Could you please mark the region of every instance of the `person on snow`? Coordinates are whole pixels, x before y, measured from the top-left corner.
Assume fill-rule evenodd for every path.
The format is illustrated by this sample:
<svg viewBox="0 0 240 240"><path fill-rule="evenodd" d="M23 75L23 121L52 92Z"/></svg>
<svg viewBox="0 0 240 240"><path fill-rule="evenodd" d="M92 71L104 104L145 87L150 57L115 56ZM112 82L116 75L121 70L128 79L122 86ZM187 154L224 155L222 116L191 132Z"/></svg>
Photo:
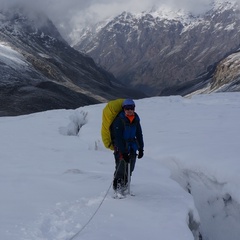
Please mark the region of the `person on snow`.
<svg viewBox="0 0 240 240"><path fill-rule="evenodd" d="M114 147L115 167L114 177L113 182L113 189L116 191L123 191L127 189L127 185L128 181L127 177L128 175L128 163L130 163L130 174L131 176L135 166L136 160L137 155L139 159L143 157L144 151L144 146L142 130L140 123L140 119L138 115L135 111L135 102L131 99L125 99L122 104L122 110L117 116L114 120L111 126L111 134L112 142Z"/></svg>

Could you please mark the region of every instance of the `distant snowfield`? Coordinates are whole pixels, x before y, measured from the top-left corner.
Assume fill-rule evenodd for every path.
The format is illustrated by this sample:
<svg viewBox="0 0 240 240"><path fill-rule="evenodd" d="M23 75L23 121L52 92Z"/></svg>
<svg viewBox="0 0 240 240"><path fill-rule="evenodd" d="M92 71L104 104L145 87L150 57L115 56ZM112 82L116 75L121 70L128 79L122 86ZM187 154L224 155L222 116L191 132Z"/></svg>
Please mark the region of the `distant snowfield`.
<svg viewBox="0 0 240 240"><path fill-rule="evenodd" d="M14 69L18 69L22 67L23 66L27 66L27 64L24 60L24 57L19 53L3 42L0 42L0 61L2 62L1 64L5 63L7 65L5 66L10 66L14 68Z"/></svg>
<svg viewBox="0 0 240 240"><path fill-rule="evenodd" d="M0 157L1 164L0 175L1 202L0 207L0 238L6 240L68 240L72 239L97 240L161 239L196 240L198 232L193 233L189 228L199 228L204 239L237 240L240 233L239 227L240 219L239 162L240 150L239 146L240 138L240 93L221 93L195 96L190 99L177 96L148 98L136 101L136 110L140 116L143 130L145 145L144 157L138 160L132 179L131 190L135 195L120 200L112 199L112 182L114 167L113 153L103 147L100 134L101 126L101 115L104 104L83 107L75 110L56 110L16 117L0 117L0 142L1 146Z"/></svg>

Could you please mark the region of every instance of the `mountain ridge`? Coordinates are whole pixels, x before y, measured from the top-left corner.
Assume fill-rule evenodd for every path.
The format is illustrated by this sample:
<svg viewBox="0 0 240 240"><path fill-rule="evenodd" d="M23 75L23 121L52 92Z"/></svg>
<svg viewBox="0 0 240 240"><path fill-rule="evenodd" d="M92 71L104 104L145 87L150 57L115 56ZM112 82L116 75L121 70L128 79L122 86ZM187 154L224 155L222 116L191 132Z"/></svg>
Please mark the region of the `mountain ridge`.
<svg viewBox="0 0 240 240"><path fill-rule="evenodd" d="M116 80L114 76L96 64L91 57L81 54L70 46L61 36L55 26L48 17L40 13L31 12L30 16L25 13L25 9L19 7L0 11L0 47L4 51L0 53L0 72L2 76L0 83L0 116L7 115L16 115L61 108L76 108L81 106L103 102L120 97L126 97L139 98L145 95L132 89L127 88Z"/></svg>
<svg viewBox="0 0 240 240"><path fill-rule="evenodd" d="M218 63L227 56L235 51L239 48L239 44L240 30L239 26L240 22L238 4L229 2L225 3L219 2L211 5L211 9L200 15L195 16L190 13L183 13L179 11L177 16L165 18L166 14L160 19L160 12L135 14L124 12L103 25L98 24L98 30L91 32L90 28L81 35L85 37L78 44L73 47L79 51L83 51L94 59L96 63L113 73L117 79L123 83L128 83L135 88L143 91L151 96L158 95L164 95L167 89L173 89L184 84L198 81L199 76L209 76L209 73L214 71ZM211 78L204 80L211 84Z"/></svg>

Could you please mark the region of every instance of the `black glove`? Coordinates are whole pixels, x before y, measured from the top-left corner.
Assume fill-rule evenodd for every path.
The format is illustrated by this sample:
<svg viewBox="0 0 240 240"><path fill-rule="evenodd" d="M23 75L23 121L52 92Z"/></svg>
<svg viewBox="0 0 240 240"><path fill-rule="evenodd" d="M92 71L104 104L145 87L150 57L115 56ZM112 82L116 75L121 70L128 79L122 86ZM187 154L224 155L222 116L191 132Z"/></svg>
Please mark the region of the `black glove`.
<svg viewBox="0 0 240 240"><path fill-rule="evenodd" d="M139 149L138 152L138 159L141 159L143 157L144 153L143 152L144 150L143 149Z"/></svg>
<svg viewBox="0 0 240 240"><path fill-rule="evenodd" d="M130 162L130 158L128 153L123 153L122 155L125 162L128 163Z"/></svg>

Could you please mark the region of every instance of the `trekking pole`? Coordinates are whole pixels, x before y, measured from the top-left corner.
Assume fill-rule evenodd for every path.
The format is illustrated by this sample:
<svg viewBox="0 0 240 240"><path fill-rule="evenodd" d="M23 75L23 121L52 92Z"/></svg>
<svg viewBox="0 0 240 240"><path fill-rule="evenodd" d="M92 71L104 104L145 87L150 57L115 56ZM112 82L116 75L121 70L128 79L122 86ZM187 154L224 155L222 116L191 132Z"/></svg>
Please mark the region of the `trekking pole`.
<svg viewBox="0 0 240 240"><path fill-rule="evenodd" d="M130 174L131 176L130 171L130 161L128 164L128 194L130 194L130 187L131 177Z"/></svg>

